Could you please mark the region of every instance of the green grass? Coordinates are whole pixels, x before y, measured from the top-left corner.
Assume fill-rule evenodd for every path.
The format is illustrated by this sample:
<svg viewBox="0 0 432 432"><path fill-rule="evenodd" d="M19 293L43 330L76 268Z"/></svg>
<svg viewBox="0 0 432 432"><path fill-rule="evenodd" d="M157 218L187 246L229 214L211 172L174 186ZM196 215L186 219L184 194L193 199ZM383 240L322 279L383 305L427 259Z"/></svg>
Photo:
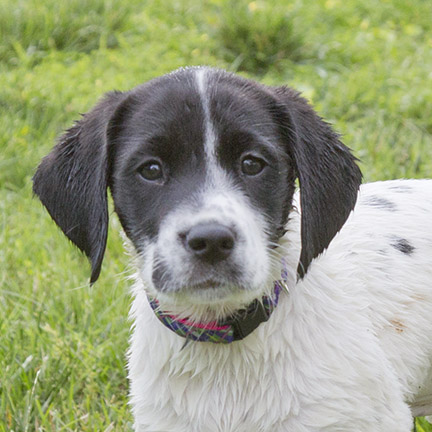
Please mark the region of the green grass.
<svg viewBox="0 0 432 432"><path fill-rule="evenodd" d="M128 308L127 258L122 251L118 220L112 216L109 244L101 278L93 288L87 285L89 270L86 260L65 240L31 192L31 177L41 157L49 151L59 133L93 105L105 91L127 88L183 65L207 64L226 68L270 84L288 84L300 90L315 106L321 115L333 123L361 159L365 181L403 177L432 177L432 6L429 0L367 0L267 1L189 0L166 1L158 0L69 0L65 2L50 0L0 0L0 226L0 431L123 431L129 429L132 420L127 404L127 382L124 365L129 333ZM432 428L421 419L418 424L426 432L432 432Z"/></svg>

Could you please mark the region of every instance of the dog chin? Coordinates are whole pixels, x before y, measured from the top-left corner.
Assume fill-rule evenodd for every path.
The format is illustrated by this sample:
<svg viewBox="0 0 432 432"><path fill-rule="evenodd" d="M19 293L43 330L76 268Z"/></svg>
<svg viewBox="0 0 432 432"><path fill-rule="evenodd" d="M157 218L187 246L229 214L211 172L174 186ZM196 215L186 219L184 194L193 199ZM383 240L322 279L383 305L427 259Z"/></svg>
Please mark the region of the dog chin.
<svg viewBox="0 0 432 432"><path fill-rule="evenodd" d="M241 284L224 281L209 279L210 280L201 281L184 285L167 292L168 291L163 292L164 296L170 296L178 302L185 300L190 304L211 305L226 301L230 301L236 298L240 298L245 296L249 297L247 293L251 291L256 291L251 288L247 288Z"/></svg>
<svg viewBox="0 0 432 432"><path fill-rule="evenodd" d="M168 291L159 291L153 283L148 293L157 297L162 307L185 316L199 314L204 307L207 313L210 313L213 319L227 316L244 307L255 299L264 295L263 288L265 284L258 286L244 284L236 282L211 279L185 285L181 285Z"/></svg>
<svg viewBox="0 0 432 432"><path fill-rule="evenodd" d="M218 304L225 301L231 301L235 298L244 297L246 289L238 285L223 284L219 283L208 282L183 288L179 293L180 296L188 298L189 302L192 302L196 304L209 305Z"/></svg>

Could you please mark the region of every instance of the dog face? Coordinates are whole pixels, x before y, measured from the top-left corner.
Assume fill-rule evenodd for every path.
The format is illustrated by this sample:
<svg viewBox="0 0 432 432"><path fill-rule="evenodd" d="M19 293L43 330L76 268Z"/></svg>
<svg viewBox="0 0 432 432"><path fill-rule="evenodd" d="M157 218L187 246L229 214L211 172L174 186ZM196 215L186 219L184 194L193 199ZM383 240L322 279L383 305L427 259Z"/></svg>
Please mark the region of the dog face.
<svg viewBox="0 0 432 432"><path fill-rule="evenodd" d="M139 272L152 295L182 297L196 303L212 303L237 295L256 297L266 289L271 271L271 253L284 233L291 209L296 177L301 187L301 232L302 248L298 270L302 277L313 258L323 251L343 224L355 203L361 175L349 150L339 142L337 135L321 120L298 94L286 88L270 88L219 70L204 68L189 68L158 78L127 93L109 93L98 105L62 137L51 153L43 160L34 177L34 190L62 230L92 260L92 282L98 278L105 248L107 232L107 188L111 189L116 212L139 257Z"/></svg>
<svg viewBox="0 0 432 432"><path fill-rule="evenodd" d="M199 301L211 302L228 296L238 290L259 290L266 284L270 266L268 249L274 245L283 232L294 189L294 167L284 148L269 109L272 100L254 87L245 105L245 91L238 91L239 83L220 78L215 82L204 68L179 80L168 76L135 92L135 107L129 102L116 114L126 120L113 120L115 126L109 131L112 166L110 183L116 209L125 230L142 258L141 273L149 289L164 293L179 293ZM129 115L122 113L126 109L133 114Z"/></svg>

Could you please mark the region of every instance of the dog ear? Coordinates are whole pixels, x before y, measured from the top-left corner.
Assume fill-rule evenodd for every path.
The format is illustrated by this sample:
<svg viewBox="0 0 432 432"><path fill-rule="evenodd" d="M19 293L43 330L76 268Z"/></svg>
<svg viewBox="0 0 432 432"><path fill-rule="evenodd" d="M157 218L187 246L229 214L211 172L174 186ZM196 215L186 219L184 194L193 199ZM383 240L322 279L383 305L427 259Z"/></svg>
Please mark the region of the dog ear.
<svg viewBox="0 0 432 432"><path fill-rule="evenodd" d="M113 92L108 94L88 113L83 116L73 127L66 131L52 151L42 160L33 178L33 191L40 199L54 220L64 233L79 249L85 253L91 262L92 270L90 282L94 283L99 276L107 240L108 222L107 190L108 166L106 131L110 119L119 104L124 98L124 94L119 92Z"/></svg>
<svg viewBox="0 0 432 432"><path fill-rule="evenodd" d="M298 271L299 277L303 277L306 272L311 261L326 249L334 237L344 224L355 205L359 188L362 178L361 172L356 163L357 159L352 155L350 149L340 142L339 135L334 132L329 125L320 118L309 105L297 92L285 87L279 87L272 90L277 102L278 121L289 153L295 165L296 174L300 185L301 225L301 237L302 247Z"/></svg>

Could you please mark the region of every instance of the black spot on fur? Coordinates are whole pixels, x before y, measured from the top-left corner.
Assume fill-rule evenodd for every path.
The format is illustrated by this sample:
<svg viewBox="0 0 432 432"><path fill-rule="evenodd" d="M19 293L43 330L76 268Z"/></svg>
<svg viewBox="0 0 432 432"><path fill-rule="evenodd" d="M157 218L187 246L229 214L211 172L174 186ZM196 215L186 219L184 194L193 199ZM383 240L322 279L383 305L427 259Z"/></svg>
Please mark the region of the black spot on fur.
<svg viewBox="0 0 432 432"><path fill-rule="evenodd" d="M402 238L395 238L391 245L393 247L399 251L407 255L412 255L415 249L415 247L410 244L406 239Z"/></svg>
<svg viewBox="0 0 432 432"><path fill-rule="evenodd" d="M400 193L409 193L412 191L412 187L405 185L398 185L400 186L395 186L389 187L389 189L395 192Z"/></svg>
<svg viewBox="0 0 432 432"><path fill-rule="evenodd" d="M369 206L385 210L396 210L396 207L394 203L384 198L377 196L370 196L364 200L364 203Z"/></svg>

